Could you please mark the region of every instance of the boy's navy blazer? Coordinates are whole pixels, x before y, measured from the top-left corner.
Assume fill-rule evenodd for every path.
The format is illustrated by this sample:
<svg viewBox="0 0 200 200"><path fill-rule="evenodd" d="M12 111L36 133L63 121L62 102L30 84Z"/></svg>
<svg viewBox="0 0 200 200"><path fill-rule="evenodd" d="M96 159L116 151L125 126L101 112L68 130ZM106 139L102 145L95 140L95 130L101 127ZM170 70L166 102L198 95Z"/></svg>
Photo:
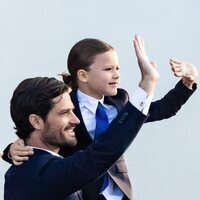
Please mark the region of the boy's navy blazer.
<svg viewBox="0 0 200 200"><path fill-rule="evenodd" d="M149 111L149 115L146 122L151 122L168 118L174 116L185 102L186 102L196 89L196 84L194 85L193 90L188 89L180 80L174 88L167 93L163 98L157 101L151 103ZM78 141L76 148L72 149L61 149L60 153L64 156L67 156L78 150L85 149L92 141L92 140L85 126L81 113L76 93L76 91L72 91L70 95L73 103L75 107L75 113L80 120L80 124L76 128L75 130ZM123 199L132 199L132 190L130 182L127 171L127 169L123 155L117 161L108 171L110 175L115 182L125 194L127 196ZM110 104L116 107L119 112L129 99L128 93L122 89L118 89L117 95L112 97L105 97L105 103ZM99 188L102 182L102 178L97 180L83 189L84 200L93 200L98 198Z"/></svg>

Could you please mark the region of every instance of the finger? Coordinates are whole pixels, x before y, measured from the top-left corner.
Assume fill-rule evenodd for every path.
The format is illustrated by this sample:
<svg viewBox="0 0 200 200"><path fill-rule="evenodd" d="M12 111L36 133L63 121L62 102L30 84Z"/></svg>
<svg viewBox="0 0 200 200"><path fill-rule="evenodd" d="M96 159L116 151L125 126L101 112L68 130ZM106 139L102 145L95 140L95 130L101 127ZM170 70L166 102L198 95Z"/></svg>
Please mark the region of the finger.
<svg viewBox="0 0 200 200"><path fill-rule="evenodd" d="M181 66L173 63L171 62L170 61L171 68L173 72L177 72L181 71Z"/></svg>
<svg viewBox="0 0 200 200"><path fill-rule="evenodd" d="M139 35L135 35L135 40L134 40L137 50L137 54L140 58L142 55L143 58L148 59L148 56L147 56L144 44L144 42L143 37L142 39Z"/></svg>
<svg viewBox="0 0 200 200"><path fill-rule="evenodd" d="M18 166L24 163L22 162L18 162L13 160L13 164L17 166Z"/></svg>
<svg viewBox="0 0 200 200"><path fill-rule="evenodd" d="M139 56L140 58L141 54L140 49L136 40L134 40L134 45L135 53L137 57Z"/></svg>
<svg viewBox="0 0 200 200"><path fill-rule="evenodd" d="M3 155L3 152L0 151L0 157L4 156Z"/></svg>
<svg viewBox="0 0 200 200"><path fill-rule="evenodd" d="M19 139L17 140L16 141L17 145L21 146L25 146L24 140L23 139Z"/></svg>
<svg viewBox="0 0 200 200"><path fill-rule="evenodd" d="M137 48L141 55L142 51L143 53L142 47L142 43L141 39L139 35L135 35L135 41L137 45Z"/></svg>
<svg viewBox="0 0 200 200"><path fill-rule="evenodd" d="M142 50L145 52L143 53L146 53L145 49L145 45L144 40L142 37L140 37Z"/></svg>
<svg viewBox="0 0 200 200"><path fill-rule="evenodd" d="M138 36L138 43L140 50L143 55L146 55L146 53L144 45L144 41L142 37Z"/></svg>
<svg viewBox="0 0 200 200"><path fill-rule="evenodd" d="M21 156L13 156L12 159L14 163L14 161L17 162L21 162L29 160L29 157L27 156L19 157Z"/></svg>
<svg viewBox="0 0 200 200"><path fill-rule="evenodd" d="M174 72L181 72L182 70L180 66L173 66L172 69Z"/></svg>
<svg viewBox="0 0 200 200"><path fill-rule="evenodd" d="M179 64L178 65L182 63L182 61L175 59L170 59L170 63L171 62L175 64Z"/></svg>
<svg viewBox="0 0 200 200"><path fill-rule="evenodd" d="M33 151L33 148L29 146L22 146L18 145L16 142L12 144L10 148L10 152L13 153L15 153L17 151Z"/></svg>
<svg viewBox="0 0 200 200"><path fill-rule="evenodd" d="M181 63L174 62L170 60L170 62L169 62L171 66L179 66Z"/></svg>
<svg viewBox="0 0 200 200"><path fill-rule="evenodd" d="M28 146L20 146L16 145L16 142L12 144L9 151L10 155L13 159L15 159L14 156L27 156L32 155L34 154L33 149L32 147Z"/></svg>
<svg viewBox="0 0 200 200"><path fill-rule="evenodd" d="M32 151L14 151L16 152L12 152L11 156L13 157L14 156L27 156L32 155L35 153Z"/></svg>
<svg viewBox="0 0 200 200"><path fill-rule="evenodd" d="M10 149L11 153L13 149L14 151L25 147L24 141L20 139L16 140L10 147Z"/></svg>
<svg viewBox="0 0 200 200"><path fill-rule="evenodd" d="M16 149L15 147L15 151L16 151L20 152L18 151L27 152L25 151L29 152L33 152L33 148L29 146L20 147L22 146L19 147L19 145ZM13 147L13 149L14 149L14 148Z"/></svg>
<svg viewBox="0 0 200 200"><path fill-rule="evenodd" d="M183 75L184 74L180 71L181 72L174 72L174 75L177 77L182 77Z"/></svg>

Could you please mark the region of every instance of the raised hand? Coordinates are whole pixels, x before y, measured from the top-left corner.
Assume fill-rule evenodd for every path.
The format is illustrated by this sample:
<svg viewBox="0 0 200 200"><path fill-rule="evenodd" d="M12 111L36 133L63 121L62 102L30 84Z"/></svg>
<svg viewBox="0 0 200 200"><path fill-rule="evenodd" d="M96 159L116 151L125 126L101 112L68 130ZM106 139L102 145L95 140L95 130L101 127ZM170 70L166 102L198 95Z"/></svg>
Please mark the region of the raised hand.
<svg viewBox="0 0 200 200"><path fill-rule="evenodd" d="M138 35L135 35L134 41L134 45L135 51L140 69L141 73L141 80L139 86L146 91L149 95L153 93L156 83L157 82L159 78L159 74L157 70L156 69L156 65L154 62L150 61L146 53L145 48L144 42L142 38Z"/></svg>
<svg viewBox="0 0 200 200"><path fill-rule="evenodd" d="M196 68L193 64L183 61L182 61L175 59L170 59L170 63L172 71L173 71L175 76L177 77L181 77L183 79L183 83L190 89L192 89L192 85L197 81L198 73Z"/></svg>
<svg viewBox="0 0 200 200"><path fill-rule="evenodd" d="M32 147L26 146L25 145L23 140L21 139L19 139L15 141L10 147L9 153L12 160L14 164L15 165L19 165L23 163L25 161L29 159L29 157L27 156L33 155L33 151Z"/></svg>

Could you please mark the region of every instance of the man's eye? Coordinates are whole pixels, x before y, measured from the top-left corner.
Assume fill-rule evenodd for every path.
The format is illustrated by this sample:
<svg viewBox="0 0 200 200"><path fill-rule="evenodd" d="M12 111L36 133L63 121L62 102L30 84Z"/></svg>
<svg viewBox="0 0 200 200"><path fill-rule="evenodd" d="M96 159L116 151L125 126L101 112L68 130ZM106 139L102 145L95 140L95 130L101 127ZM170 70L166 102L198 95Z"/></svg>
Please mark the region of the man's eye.
<svg viewBox="0 0 200 200"><path fill-rule="evenodd" d="M69 111L64 111L59 113L62 115L68 115L69 113Z"/></svg>

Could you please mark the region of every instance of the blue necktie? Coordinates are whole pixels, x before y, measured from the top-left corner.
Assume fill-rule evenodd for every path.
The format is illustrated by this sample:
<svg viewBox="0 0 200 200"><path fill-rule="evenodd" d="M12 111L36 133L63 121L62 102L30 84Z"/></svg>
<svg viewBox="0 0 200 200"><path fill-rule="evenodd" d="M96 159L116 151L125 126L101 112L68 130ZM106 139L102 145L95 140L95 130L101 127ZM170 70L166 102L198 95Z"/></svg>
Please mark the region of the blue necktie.
<svg viewBox="0 0 200 200"><path fill-rule="evenodd" d="M97 107L96 114L96 126L95 131L94 140L98 140L98 137L103 133L104 133L109 125L109 121L105 111L102 104L99 102ZM106 173L103 178L103 182L100 189L100 192L101 194L108 185L108 173Z"/></svg>

